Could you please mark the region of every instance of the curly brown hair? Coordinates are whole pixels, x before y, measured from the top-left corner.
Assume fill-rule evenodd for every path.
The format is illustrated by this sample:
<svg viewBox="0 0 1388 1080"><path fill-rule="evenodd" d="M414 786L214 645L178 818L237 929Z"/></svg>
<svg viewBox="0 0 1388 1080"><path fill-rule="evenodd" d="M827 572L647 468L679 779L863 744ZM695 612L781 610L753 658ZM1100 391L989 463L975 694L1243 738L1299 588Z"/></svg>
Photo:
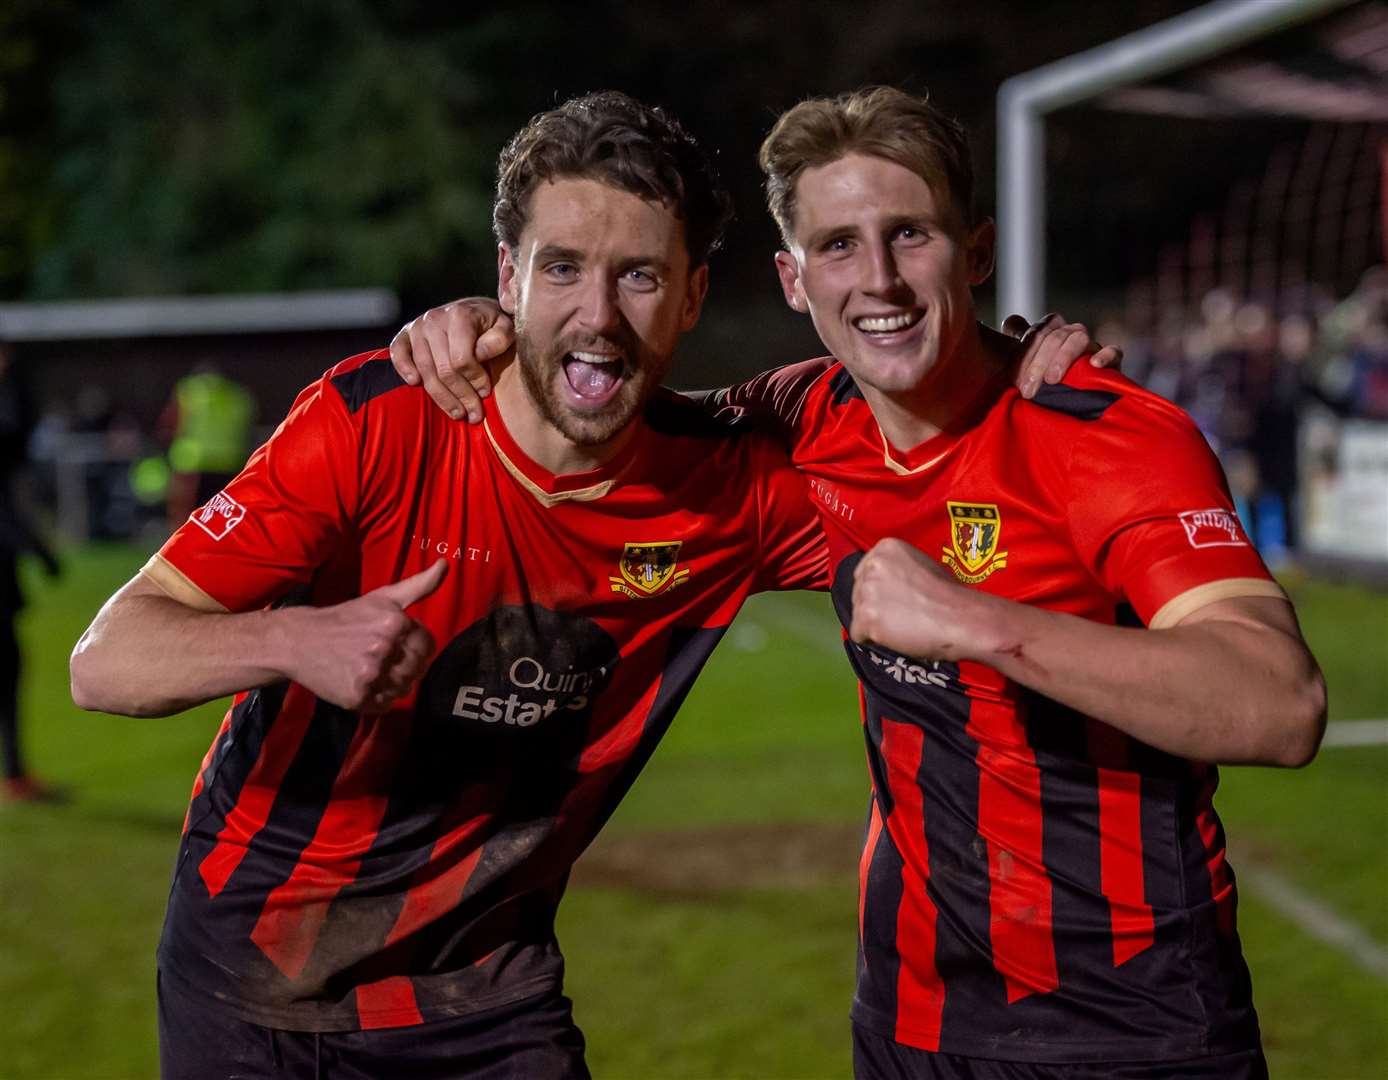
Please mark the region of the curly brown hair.
<svg viewBox="0 0 1388 1080"><path fill-rule="evenodd" d="M591 179L669 207L683 223L691 269L703 265L720 246L732 212L730 198L720 184L707 153L676 119L658 107L647 106L618 91L601 91L574 98L536 116L512 138L500 154L493 217L494 232L500 241L515 248L526 223L531 196L538 183L560 179Z"/></svg>

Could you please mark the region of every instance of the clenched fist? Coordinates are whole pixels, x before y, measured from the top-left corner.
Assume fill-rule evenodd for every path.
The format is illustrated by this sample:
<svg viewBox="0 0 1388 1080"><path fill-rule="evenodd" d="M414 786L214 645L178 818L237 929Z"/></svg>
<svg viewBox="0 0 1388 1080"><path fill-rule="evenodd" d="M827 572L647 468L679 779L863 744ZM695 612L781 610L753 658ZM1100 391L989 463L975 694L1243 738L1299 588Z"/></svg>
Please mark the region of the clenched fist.
<svg viewBox="0 0 1388 1080"><path fill-rule="evenodd" d="M445 576L447 564L441 559L426 570L388 586L384 586L355 599L331 607L297 609L304 621L290 668L291 677L320 698L349 710L379 713L410 692L425 673L435 652L435 641L427 629L408 615L405 609L435 591Z"/></svg>
<svg viewBox="0 0 1388 1080"><path fill-rule="evenodd" d="M862 558L854 572L851 638L861 644L873 644L922 660L958 660L970 653L972 616L979 603L993 599L961 585L948 570L905 541L889 537L878 542Z"/></svg>

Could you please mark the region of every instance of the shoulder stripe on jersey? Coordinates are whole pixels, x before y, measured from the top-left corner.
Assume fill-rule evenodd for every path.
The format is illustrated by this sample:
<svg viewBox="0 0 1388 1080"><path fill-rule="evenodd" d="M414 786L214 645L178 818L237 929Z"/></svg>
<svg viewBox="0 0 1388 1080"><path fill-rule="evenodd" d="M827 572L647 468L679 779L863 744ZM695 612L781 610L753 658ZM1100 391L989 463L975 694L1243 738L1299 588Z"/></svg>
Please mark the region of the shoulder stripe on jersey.
<svg viewBox="0 0 1388 1080"><path fill-rule="evenodd" d="M1188 590L1166 602L1153 616L1149 623L1151 629L1170 628L1198 609L1218 600L1240 597L1271 597L1286 600L1286 594L1275 582L1260 578L1231 578L1206 583Z"/></svg>
<svg viewBox="0 0 1388 1080"><path fill-rule="evenodd" d="M389 361L383 359L369 361L356 368L333 377L331 381L344 400L349 412L355 413L376 397L389 391L406 385Z"/></svg>
<svg viewBox="0 0 1388 1080"><path fill-rule="evenodd" d="M846 369L841 369L830 381L831 397L833 404L841 406L854 399L864 400L861 391Z"/></svg>
<svg viewBox="0 0 1388 1080"><path fill-rule="evenodd" d="M1032 399L1034 404L1068 415L1077 419L1089 421L1099 419L1110 406L1122 396L1117 393L1105 391L1081 390L1061 384L1043 384Z"/></svg>
<svg viewBox="0 0 1388 1080"><path fill-rule="evenodd" d="M221 613L227 612L227 608L204 591L164 558L160 553L154 553L142 568L140 572L175 600L198 611Z"/></svg>

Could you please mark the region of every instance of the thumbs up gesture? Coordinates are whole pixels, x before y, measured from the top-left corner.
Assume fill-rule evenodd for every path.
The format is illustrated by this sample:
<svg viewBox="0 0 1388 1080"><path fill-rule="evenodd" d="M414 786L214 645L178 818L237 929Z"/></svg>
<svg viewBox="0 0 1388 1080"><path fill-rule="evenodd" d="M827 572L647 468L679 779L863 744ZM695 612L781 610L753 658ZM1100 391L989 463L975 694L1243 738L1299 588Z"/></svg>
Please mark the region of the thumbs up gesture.
<svg viewBox="0 0 1388 1080"><path fill-rule="evenodd" d="M385 712L393 702L409 693L427 669L437 647L430 632L406 613L406 609L434 592L444 579L448 564L440 559L426 570L342 604L324 608L303 609L307 624L293 646L295 655L290 666L291 677L320 698L352 711Z"/></svg>

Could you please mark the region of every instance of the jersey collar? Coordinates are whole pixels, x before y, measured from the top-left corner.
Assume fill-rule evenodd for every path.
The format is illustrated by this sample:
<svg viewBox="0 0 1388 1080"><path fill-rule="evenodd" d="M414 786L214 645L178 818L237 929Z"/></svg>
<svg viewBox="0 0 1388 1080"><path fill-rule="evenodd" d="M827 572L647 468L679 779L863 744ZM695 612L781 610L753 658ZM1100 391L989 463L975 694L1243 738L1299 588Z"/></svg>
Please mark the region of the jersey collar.
<svg viewBox="0 0 1388 1080"><path fill-rule="evenodd" d="M977 424L982 417L1009 385L1013 373L1006 369L989 379L975 397L946 428L907 451L900 451L893 447L874 420L882 447L884 464L888 471L901 476L908 476L926 472L942 460Z"/></svg>
<svg viewBox="0 0 1388 1080"><path fill-rule="evenodd" d="M544 506L549 507L565 501L591 501L602 497L610 491L635 456L644 440L645 427L638 418L641 428L616 457L597 469L575 474L553 474L529 458L511 436L498 409L487 409L483 422L483 427L492 448L501 464L523 488Z"/></svg>

